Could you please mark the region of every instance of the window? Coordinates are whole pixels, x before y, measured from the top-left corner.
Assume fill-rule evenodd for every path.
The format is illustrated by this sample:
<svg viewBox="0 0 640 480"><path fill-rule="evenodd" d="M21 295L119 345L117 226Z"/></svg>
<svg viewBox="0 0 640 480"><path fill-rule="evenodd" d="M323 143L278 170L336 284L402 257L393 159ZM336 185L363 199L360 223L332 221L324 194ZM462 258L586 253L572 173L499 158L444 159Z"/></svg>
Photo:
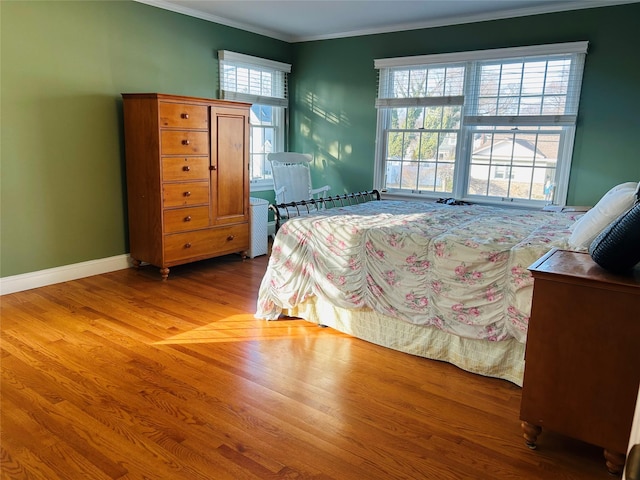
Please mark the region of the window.
<svg viewBox="0 0 640 480"><path fill-rule="evenodd" d="M486 202L507 202L530 206L548 203L565 203L582 75L587 42L573 43L375 60L375 68L379 70L378 113L378 126L375 179L377 187L392 193L434 196L448 196Z"/></svg>
<svg viewBox="0 0 640 480"><path fill-rule="evenodd" d="M270 164L266 159L267 153L285 150L285 115L288 104L287 93L287 75L291 70L291 65L228 51L219 51L220 98L251 103L250 136L250 173L252 190L257 190L262 187L272 188Z"/></svg>

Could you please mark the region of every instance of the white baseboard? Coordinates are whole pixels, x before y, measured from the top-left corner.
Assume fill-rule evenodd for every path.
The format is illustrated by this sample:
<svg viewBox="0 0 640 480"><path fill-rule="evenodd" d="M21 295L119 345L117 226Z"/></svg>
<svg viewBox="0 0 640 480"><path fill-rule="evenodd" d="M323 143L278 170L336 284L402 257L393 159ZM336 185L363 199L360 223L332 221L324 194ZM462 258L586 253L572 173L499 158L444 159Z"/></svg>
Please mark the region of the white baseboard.
<svg viewBox="0 0 640 480"><path fill-rule="evenodd" d="M0 295L8 294L54 284L123 269L130 267L129 258L129 254L125 254L112 257L84 262L38 271L8 277L0 278Z"/></svg>
<svg viewBox="0 0 640 480"><path fill-rule="evenodd" d="M8 294L77 279L127 268L131 266L128 254L63 266L39 271L22 274L8 277L0 278L0 295ZM275 222L273 221L267 224L268 236L275 237Z"/></svg>

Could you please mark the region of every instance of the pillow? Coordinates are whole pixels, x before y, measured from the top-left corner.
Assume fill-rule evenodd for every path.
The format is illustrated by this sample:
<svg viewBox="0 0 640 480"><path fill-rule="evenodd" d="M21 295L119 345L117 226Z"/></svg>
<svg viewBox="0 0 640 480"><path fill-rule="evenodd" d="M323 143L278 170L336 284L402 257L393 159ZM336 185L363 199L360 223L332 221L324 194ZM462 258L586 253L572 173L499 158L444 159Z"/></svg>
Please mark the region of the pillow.
<svg viewBox="0 0 640 480"><path fill-rule="evenodd" d="M610 196L621 190L625 190L633 188L635 189L635 193L636 199L640 193L640 182L637 183L633 182L627 182L620 184L613 187L601 198L602 201L605 197ZM574 231L576 229L583 217L580 217L570 228L571 231ZM587 217L587 221L589 221L589 217ZM596 208L598 205L596 203ZM616 218L615 216L612 220Z"/></svg>
<svg viewBox="0 0 640 480"><path fill-rule="evenodd" d="M574 250L587 250L597 235L618 217L632 207L636 199L636 191L638 188L638 183L634 182L628 182L616 186L609 190L598 202L594 207L587 212L573 225L571 234L569 240L569 247Z"/></svg>
<svg viewBox="0 0 640 480"><path fill-rule="evenodd" d="M621 273L631 269L640 261L640 202L637 202L633 207L615 220L599 234L590 246L589 252L594 261L604 268L613 272Z"/></svg>

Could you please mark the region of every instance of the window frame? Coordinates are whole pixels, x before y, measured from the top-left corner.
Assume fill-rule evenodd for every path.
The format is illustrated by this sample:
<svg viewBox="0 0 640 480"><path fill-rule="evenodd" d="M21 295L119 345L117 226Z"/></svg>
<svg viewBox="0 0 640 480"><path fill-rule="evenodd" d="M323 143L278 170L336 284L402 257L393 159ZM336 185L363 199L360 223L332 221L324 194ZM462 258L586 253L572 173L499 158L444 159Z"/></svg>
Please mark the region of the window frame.
<svg viewBox="0 0 640 480"><path fill-rule="evenodd" d="M286 120L286 109L282 107L269 106L273 109L273 125L254 124L250 122L250 191L264 191L273 190L273 179L270 171L270 167L266 157L268 153L282 151L286 151L285 142ZM254 142L257 135L255 131L259 130L263 131L267 129L273 130L273 134L274 142L270 151L258 152L254 152ZM255 178L253 166L256 162L255 156L262 156L264 178ZM250 116L253 117L253 107L267 106L266 104L252 104Z"/></svg>
<svg viewBox="0 0 640 480"><path fill-rule="evenodd" d="M376 147L374 173L374 187L386 192L387 196L427 198L449 196L478 203L515 205L529 207L538 207L550 203L564 205L566 201L571 164L579 99L584 63L589 42L572 42L568 43L465 52L380 59L374 61L374 67L379 70L379 90L375 105L378 109L376 132ZM460 120L456 150L452 192L421 191L387 188L386 183L387 165L387 132L396 130L391 124L391 108L402 108L407 105L421 106L441 104L456 104L460 97L449 96L397 98L390 92L388 76L394 71L406 68L455 67L456 64L465 64L463 92L463 113ZM469 193L473 150L472 145L474 134L479 130L492 128L496 131L508 128L537 129L536 141L544 138L547 133L543 127L557 127L559 133L557 162L555 168L553 196L543 200L527 198L488 196ZM529 62L535 59L549 58L557 55L571 57L570 86L566 92L565 115L544 115L478 116L476 109L479 104L479 83L480 67L492 61L504 65L519 59ZM535 160L530 167L531 186L535 185L536 167ZM519 102L527 96L522 93L523 84L517 97ZM515 156L510 159L512 168ZM490 172L487 181L492 181Z"/></svg>
<svg viewBox="0 0 640 480"><path fill-rule="evenodd" d="M250 191L264 191L273 189L273 182L266 156L269 152L286 151L286 133L288 126L288 75L291 71L291 65L284 63L225 50L218 50L219 68L219 97L226 100L246 102L251 104L250 120L255 116L254 107L267 106L272 108L272 125L250 122ZM257 130L272 129L274 142L270 151L258 152L253 141L258 137ZM245 83L238 87L238 78L237 73L232 77L236 82L226 83L225 67L229 66L238 69L249 69L250 73ZM262 168L262 175L254 177L255 156L264 156L261 160ZM267 76L259 75L259 87L258 92L254 90L256 77L252 77L251 73L266 72Z"/></svg>

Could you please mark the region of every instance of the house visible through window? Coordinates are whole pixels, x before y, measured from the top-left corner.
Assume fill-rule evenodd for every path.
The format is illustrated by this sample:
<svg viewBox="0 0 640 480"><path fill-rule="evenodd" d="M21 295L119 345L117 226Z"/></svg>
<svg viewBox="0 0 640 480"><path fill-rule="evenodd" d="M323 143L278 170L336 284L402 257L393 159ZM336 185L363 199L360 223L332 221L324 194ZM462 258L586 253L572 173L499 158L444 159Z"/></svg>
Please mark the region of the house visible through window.
<svg viewBox="0 0 640 480"><path fill-rule="evenodd" d="M375 60L375 68L379 70L378 126L375 179L376 187L395 193L434 196L448 196L486 202L506 201L517 204L565 203L584 61L588 42L571 43Z"/></svg>
<svg viewBox="0 0 640 480"><path fill-rule="evenodd" d="M266 159L267 154L271 152L284 151L286 109L288 105L287 88L287 75L291 70L291 65L228 51L219 51L220 98L251 103L250 136L250 170L252 190L272 187L270 164Z"/></svg>

